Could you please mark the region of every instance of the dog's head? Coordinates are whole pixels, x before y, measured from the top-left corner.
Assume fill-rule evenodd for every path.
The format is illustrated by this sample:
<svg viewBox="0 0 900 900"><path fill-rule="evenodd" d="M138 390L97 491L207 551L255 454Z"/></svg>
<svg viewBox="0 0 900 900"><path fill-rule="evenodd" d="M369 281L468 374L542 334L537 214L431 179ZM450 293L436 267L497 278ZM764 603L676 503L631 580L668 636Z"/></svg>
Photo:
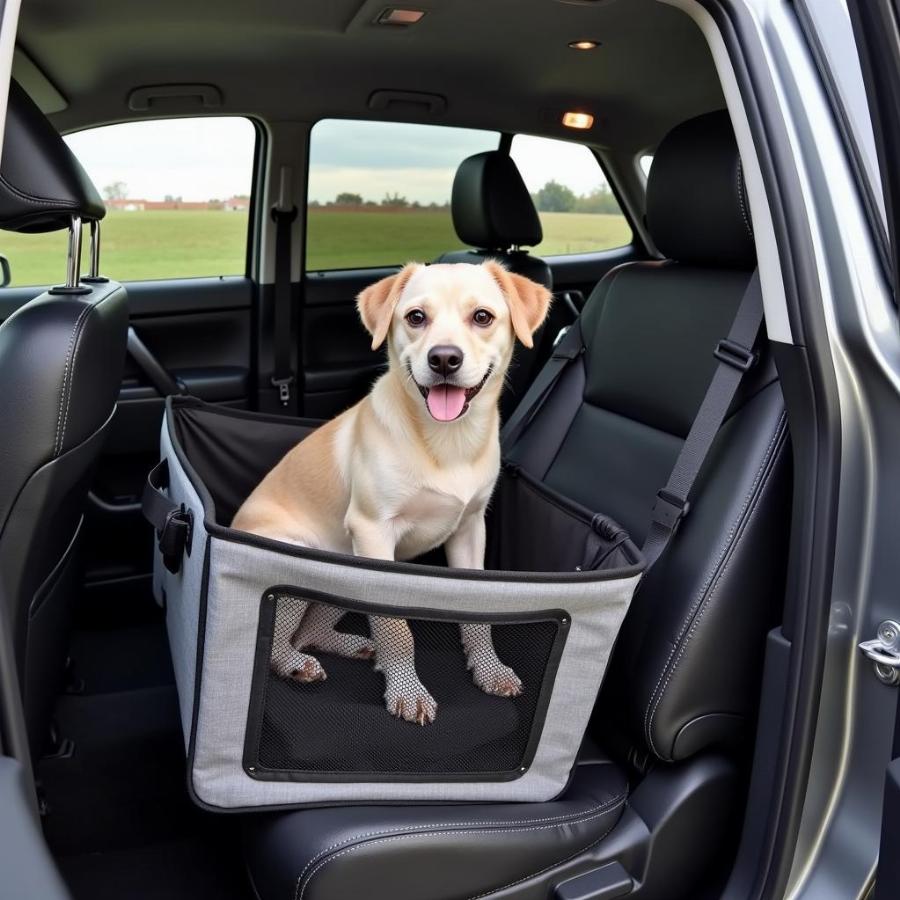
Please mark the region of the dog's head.
<svg viewBox="0 0 900 900"><path fill-rule="evenodd" d="M404 379L410 391L421 396L432 418L446 423L461 418L480 394L484 401L496 403L517 337L527 347L532 347L532 336L546 316L551 298L549 290L526 278L510 273L494 261L479 265L467 264L407 265L401 271L366 288L357 298L359 312L376 350L387 339L390 363Z"/></svg>

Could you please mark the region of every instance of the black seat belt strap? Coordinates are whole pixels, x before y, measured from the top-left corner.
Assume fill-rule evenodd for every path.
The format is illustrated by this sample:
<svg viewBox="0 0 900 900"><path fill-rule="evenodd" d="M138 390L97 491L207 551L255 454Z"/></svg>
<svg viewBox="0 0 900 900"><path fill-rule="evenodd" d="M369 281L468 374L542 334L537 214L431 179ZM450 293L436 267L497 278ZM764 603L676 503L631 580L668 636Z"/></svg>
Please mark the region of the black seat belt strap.
<svg viewBox="0 0 900 900"><path fill-rule="evenodd" d="M658 492L651 516L651 524L642 551L649 568L661 555L689 509L688 497L697 476L722 425L743 378L756 362L757 356L753 348L763 320L763 306L758 269L753 274L740 303L727 338L719 342L713 354L720 361L665 486Z"/></svg>
<svg viewBox="0 0 900 900"><path fill-rule="evenodd" d="M290 407L295 375L292 365L292 344L294 339L291 279L292 259L292 237L293 223L297 217L297 209L294 205L290 209L272 208L272 217L276 225L273 336L273 368L272 385L278 388L280 404L284 407Z"/></svg>
<svg viewBox="0 0 900 900"><path fill-rule="evenodd" d="M585 350L581 328L580 319L576 319L556 345L550 358L537 375L522 400L501 430L501 445L505 453L510 450L535 418L564 372L572 362L580 357Z"/></svg>

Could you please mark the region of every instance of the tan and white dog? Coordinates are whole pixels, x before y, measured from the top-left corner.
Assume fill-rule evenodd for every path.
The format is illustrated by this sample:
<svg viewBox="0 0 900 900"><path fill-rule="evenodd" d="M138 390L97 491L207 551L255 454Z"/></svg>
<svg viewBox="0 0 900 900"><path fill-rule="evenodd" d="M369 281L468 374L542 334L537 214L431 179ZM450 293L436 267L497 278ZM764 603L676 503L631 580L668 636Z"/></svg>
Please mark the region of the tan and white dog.
<svg viewBox="0 0 900 900"><path fill-rule="evenodd" d="M450 567L484 568L485 512L500 469L498 401L517 336L527 348L546 315L551 295L545 288L490 261L483 264L410 265L362 291L356 301L375 350L387 340L389 367L366 398L311 434L283 458L241 506L232 524L235 528L303 546L385 560L408 560L443 544ZM424 724L433 720L438 706L415 672L413 636L405 620L369 617L373 641L334 630L342 611L313 602L298 622L276 621L272 666L279 675L309 682L327 677L318 659L303 651L312 649L365 658L373 656L386 681L386 709L405 720ZM476 685L491 695L516 696L523 688L517 675L496 658L489 625L460 625L465 654Z"/></svg>

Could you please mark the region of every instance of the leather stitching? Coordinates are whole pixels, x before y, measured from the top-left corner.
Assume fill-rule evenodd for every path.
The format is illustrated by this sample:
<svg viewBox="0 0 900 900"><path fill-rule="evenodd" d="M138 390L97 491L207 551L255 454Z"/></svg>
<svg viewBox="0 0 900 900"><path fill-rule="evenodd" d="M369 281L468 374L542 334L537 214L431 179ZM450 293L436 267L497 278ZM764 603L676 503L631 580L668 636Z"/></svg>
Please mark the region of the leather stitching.
<svg viewBox="0 0 900 900"><path fill-rule="evenodd" d="M54 446L54 455L58 456L62 451L64 445L74 380L75 361L88 314L99 308L106 301L118 294L119 287L97 300L87 304L76 321L69 343L63 380L63 392L60 398L60 408L57 426L57 439ZM63 414L63 403L65 399L65 410Z"/></svg>
<svg viewBox="0 0 900 900"><path fill-rule="evenodd" d="M699 626L720 581L733 558L732 551L740 534L751 517L763 492L762 488L773 470L769 465L775 453L776 447L784 433L785 414L782 412L750 489L735 520L732 524L723 546L696 600L689 609L658 679L646 711L644 720L645 734L648 744L655 755L661 759L666 759L655 745L652 732L652 724L659 706L690 641ZM690 624L690 630L685 634Z"/></svg>
<svg viewBox="0 0 900 900"><path fill-rule="evenodd" d="M484 834L486 831L470 829L469 825L484 825L491 830L487 833L502 834L545 830L559 827L558 824L531 825L503 828L497 828L496 825L509 825L513 823L455 823L464 829L457 828L432 831L420 830L372 841L363 840L332 855L326 855L331 851L324 851L317 856L318 864L310 871L310 867L316 860L306 865L298 878L294 894L294 900L302 900L307 888L317 873L330 863L360 848L415 838L453 835ZM600 817L606 813L616 809L624 803L627 794L623 793L587 811L579 817L556 817L560 820L568 818L567 824L581 824ZM574 855L577 855L607 835L612 826L596 841L577 851ZM504 888L499 887L490 889L489 894ZM477 900L487 894L482 894L470 900ZM526 879L541 873L537 872L527 876ZM565 859L554 864L550 868L566 861ZM342 843L346 843L359 839L352 838ZM425 828L440 828L440 826L425 826ZM310 874L303 880L308 870Z"/></svg>
<svg viewBox="0 0 900 900"><path fill-rule="evenodd" d="M76 201L53 198L46 198L26 193L17 188L0 175L0 183L12 194L24 202L36 205L41 205L52 204L71 209L79 207Z"/></svg>
<svg viewBox="0 0 900 900"><path fill-rule="evenodd" d="M752 224L747 212L745 201L745 192L742 167L742 163L738 162L737 171L737 190L740 208L743 220L749 236L751 239L754 237Z"/></svg>
<svg viewBox="0 0 900 900"><path fill-rule="evenodd" d="M83 321L91 309L91 305L86 305L77 318L67 348L63 376L54 446L54 456L58 456L62 448L63 418L64 403L66 407L66 419L68 412L66 401L70 386L70 369L74 369L74 356L73 347Z"/></svg>
<svg viewBox="0 0 900 900"><path fill-rule="evenodd" d="M308 862L298 877L298 884L311 866L335 850L352 843L370 838L393 834L403 831L438 829L447 826L443 823L410 826L406 829L396 827L379 831L358 834L335 843L320 852ZM579 816L592 813L603 806L595 807L589 809L555 816L532 819L517 820L513 822L495 821L453 822L452 827L460 828L481 827L499 827L509 825L535 825L547 823L561 823ZM586 765L606 765L609 763L598 763L594 762Z"/></svg>

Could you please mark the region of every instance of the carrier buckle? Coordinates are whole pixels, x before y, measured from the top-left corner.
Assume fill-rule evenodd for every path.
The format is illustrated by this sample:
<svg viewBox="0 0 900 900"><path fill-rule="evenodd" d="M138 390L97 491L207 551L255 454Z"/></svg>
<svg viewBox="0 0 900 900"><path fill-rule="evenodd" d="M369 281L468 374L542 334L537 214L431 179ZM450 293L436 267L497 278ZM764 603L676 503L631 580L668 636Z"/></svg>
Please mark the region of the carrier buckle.
<svg viewBox="0 0 900 900"><path fill-rule="evenodd" d="M271 379L271 384L278 388L279 395L279 399L282 405L287 406L290 401L291 391L290 387L294 380L293 376L289 376L282 378L273 377Z"/></svg>
<svg viewBox="0 0 900 900"><path fill-rule="evenodd" d="M166 569L175 575L179 570L184 552L190 553L191 542L193 527L193 513L182 504L179 508L168 513L163 528L158 534L158 544Z"/></svg>
<svg viewBox="0 0 900 900"><path fill-rule="evenodd" d="M662 488L657 494L656 500L651 515L652 521L661 525L672 531L677 525L688 513L690 509L690 504L688 500L683 501Z"/></svg>
<svg viewBox="0 0 900 900"><path fill-rule="evenodd" d="M756 362L757 354L750 349L728 339L724 339L719 341L714 353L716 359L742 372L747 372Z"/></svg>

